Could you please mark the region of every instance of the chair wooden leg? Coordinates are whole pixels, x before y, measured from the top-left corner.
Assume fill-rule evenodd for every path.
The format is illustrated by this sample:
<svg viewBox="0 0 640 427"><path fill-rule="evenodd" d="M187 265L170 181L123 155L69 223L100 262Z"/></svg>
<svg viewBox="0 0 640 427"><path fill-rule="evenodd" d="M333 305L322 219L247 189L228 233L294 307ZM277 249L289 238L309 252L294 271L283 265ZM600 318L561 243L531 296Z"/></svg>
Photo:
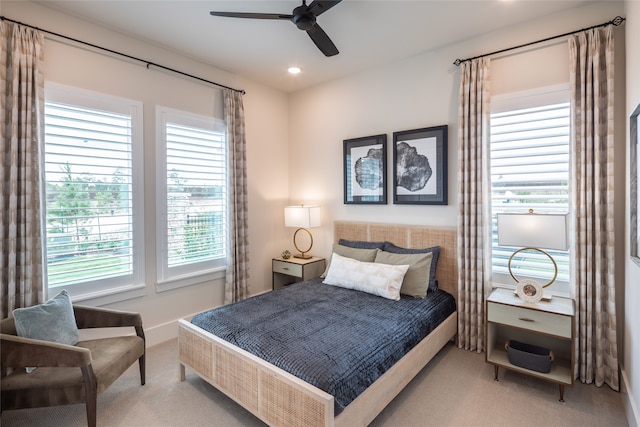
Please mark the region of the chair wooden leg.
<svg viewBox="0 0 640 427"><path fill-rule="evenodd" d="M145 385L146 379L146 369L145 365L146 365L145 359L146 351L146 340L143 328L142 326L135 326L135 328L137 336L141 337L145 343L145 348L144 352L140 358L139 359L139 365L141 381L141 385Z"/></svg>
<svg viewBox="0 0 640 427"><path fill-rule="evenodd" d="M146 369L145 354L143 354L139 359L139 366L141 382L141 385L145 385L146 379Z"/></svg>
<svg viewBox="0 0 640 427"><path fill-rule="evenodd" d="M91 365L81 367L85 385L85 400L87 416L87 423L88 427L96 427L97 423L97 381Z"/></svg>

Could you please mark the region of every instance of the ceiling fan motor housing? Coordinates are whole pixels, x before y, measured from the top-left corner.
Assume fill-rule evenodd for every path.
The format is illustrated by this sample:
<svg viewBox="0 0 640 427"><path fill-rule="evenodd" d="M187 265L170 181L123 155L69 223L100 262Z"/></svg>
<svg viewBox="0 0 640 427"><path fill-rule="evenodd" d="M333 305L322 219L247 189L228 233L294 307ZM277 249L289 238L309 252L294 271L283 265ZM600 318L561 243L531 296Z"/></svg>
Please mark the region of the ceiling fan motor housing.
<svg viewBox="0 0 640 427"><path fill-rule="evenodd" d="M292 21L296 25L298 29L306 31L312 29L316 22L316 18L314 14L306 11L307 10L306 6L301 6L294 9Z"/></svg>

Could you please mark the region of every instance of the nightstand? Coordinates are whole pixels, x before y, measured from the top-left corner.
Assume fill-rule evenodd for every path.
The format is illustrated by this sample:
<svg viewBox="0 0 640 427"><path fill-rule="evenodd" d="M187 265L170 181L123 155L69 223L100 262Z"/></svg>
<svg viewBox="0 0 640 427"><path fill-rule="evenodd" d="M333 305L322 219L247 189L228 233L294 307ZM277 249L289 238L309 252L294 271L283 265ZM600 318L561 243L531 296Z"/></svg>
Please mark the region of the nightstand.
<svg viewBox="0 0 640 427"><path fill-rule="evenodd" d="M299 281L308 280L318 277L325 271L325 258L313 257L306 259L292 257L288 259L278 258L272 258L272 289L274 290Z"/></svg>
<svg viewBox="0 0 640 427"><path fill-rule="evenodd" d="M520 299L512 290L495 288L486 302L486 362L495 365L495 380L498 380L499 367L522 373L559 384L560 401L564 401L564 385L573 386L574 346L574 322L575 312L573 300L554 296L551 300L528 303ZM506 340L514 340L550 349L555 354L550 373L543 373L513 365L509 362L505 346Z"/></svg>

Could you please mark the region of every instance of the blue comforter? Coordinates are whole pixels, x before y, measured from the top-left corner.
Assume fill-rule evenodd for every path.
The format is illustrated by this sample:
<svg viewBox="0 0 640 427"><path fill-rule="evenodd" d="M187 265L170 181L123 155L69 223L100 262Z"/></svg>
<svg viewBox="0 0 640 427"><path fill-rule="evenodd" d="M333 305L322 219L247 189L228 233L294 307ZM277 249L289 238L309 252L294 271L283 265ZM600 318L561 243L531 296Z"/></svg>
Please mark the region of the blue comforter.
<svg viewBox="0 0 640 427"><path fill-rule="evenodd" d="M402 296L399 302L353 290L324 285L320 279L313 279L205 312L193 316L192 323L335 396L335 416L444 320L455 311L455 301L451 295L441 290L428 293L425 299Z"/></svg>

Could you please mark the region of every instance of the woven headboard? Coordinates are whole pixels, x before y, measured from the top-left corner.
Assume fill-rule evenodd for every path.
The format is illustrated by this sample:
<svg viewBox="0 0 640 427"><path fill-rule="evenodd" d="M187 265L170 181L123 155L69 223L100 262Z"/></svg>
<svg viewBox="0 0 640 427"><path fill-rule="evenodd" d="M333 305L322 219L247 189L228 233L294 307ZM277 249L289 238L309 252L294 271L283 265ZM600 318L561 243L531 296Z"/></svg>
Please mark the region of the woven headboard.
<svg viewBox="0 0 640 427"><path fill-rule="evenodd" d="M452 227L440 227L409 225L400 225L342 221L334 221L334 243L341 239L367 241L388 241L398 246L408 248L423 248L435 246L440 246L441 250L437 266L436 275L439 288L451 293L457 299L457 280L456 229Z"/></svg>

